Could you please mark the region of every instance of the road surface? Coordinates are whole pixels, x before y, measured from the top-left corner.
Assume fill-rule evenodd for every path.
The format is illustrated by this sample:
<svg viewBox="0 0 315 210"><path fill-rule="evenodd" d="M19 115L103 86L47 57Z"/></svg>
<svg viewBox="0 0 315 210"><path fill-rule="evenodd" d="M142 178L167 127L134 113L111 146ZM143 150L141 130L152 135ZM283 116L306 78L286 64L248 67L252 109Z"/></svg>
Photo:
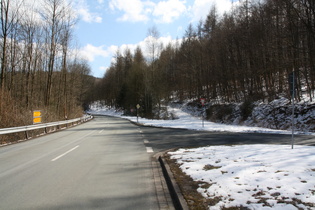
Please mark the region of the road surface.
<svg viewBox="0 0 315 210"><path fill-rule="evenodd" d="M151 164L150 153L145 146L138 127L125 120L114 118L97 117L93 120L82 125L34 139L26 142L0 148L0 209L49 209L53 210L61 209L74 210L83 209L159 209L156 197Z"/></svg>
<svg viewBox="0 0 315 210"><path fill-rule="evenodd" d="M225 133L201 132L178 129L156 128L135 125L124 119L102 116L96 116L94 120L78 126L34 139L26 142L0 148L0 209L70 209L147 209L160 209L157 199L151 164L151 156L158 152L180 147L192 147L210 145L233 144L286 144L290 147L291 135L255 134ZM296 136L296 144L311 145L315 146L314 136Z"/></svg>

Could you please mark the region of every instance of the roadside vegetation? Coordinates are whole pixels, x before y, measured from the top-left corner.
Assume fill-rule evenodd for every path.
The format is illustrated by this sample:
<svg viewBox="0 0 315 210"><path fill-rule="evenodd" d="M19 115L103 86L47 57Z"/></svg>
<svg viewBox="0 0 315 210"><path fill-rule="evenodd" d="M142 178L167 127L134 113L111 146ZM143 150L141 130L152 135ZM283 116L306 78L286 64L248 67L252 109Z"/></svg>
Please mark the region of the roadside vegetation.
<svg viewBox="0 0 315 210"><path fill-rule="evenodd" d="M96 79L90 75L90 68L86 62L77 55L74 45L74 38L73 29L77 22L77 18L74 12L73 6L65 0L46 0L34 1L12 0L1 0L0 4L1 8L0 29L0 128L14 127L18 126L31 125L33 122L33 111L41 110L42 122L50 122L81 117L86 103L88 99L88 94ZM9 142L19 140L24 138L24 134L19 133L15 134L5 135L0 136L1 142Z"/></svg>
<svg viewBox="0 0 315 210"><path fill-rule="evenodd" d="M94 84L95 78L89 76L90 68L86 62L78 57L75 52L73 28L77 21L72 5L63 0L49 0L33 1L13 0L1 0L0 37L0 128L28 125L33 123L32 111L37 110L41 110L42 116L42 122L48 122L81 117L83 112L82 104L87 100L87 93Z"/></svg>

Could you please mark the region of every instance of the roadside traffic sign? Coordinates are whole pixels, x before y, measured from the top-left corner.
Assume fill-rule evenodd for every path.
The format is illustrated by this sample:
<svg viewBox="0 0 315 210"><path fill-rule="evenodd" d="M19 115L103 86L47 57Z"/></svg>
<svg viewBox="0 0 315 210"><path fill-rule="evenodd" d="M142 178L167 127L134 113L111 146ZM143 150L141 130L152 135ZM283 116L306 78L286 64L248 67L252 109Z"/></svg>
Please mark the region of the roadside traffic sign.
<svg viewBox="0 0 315 210"><path fill-rule="evenodd" d="M205 104L205 98L200 98L201 105L204 106Z"/></svg>
<svg viewBox="0 0 315 210"><path fill-rule="evenodd" d="M41 117L41 111L40 110L36 110L34 111L33 112L33 124L41 123L41 119L42 115Z"/></svg>

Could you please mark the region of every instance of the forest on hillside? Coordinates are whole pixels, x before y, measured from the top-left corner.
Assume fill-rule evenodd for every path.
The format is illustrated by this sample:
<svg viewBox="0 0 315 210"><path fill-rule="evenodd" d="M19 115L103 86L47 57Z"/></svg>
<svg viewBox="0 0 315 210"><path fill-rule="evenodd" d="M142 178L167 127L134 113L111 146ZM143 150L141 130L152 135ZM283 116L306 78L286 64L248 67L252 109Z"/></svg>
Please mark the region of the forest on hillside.
<svg viewBox="0 0 315 210"><path fill-rule="evenodd" d="M87 98L87 93L94 83L95 79L90 75L90 68L87 63L76 55L73 43L74 34L73 29L77 21L72 5L65 0L51 0L33 1L13 0L1 0L0 39L0 128L33 124L33 118L32 111L37 110L41 110L42 114L42 122L48 122L81 117L83 113L82 105Z"/></svg>
<svg viewBox="0 0 315 210"><path fill-rule="evenodd" d="M189 24L183 38L178 40L175 44L164 46L158 41L159 35L157 28L149 29L148 34L150 38L147 44L149 56L145 56L140 46L133 52L127 49L123 52L117 52L114 60L104 76L97 84L98 92L94 92L96 99L104 101L107 105L128 110L135 109L138 103L141 107L141 115L148 117L153 117L153 110L160 109L162 105L175 100L179 101L203 98L220 103L264 101L271 101L278 97L290 98L288 77L294 70L296 78L296 100L301 100L302 93L307 95L311 101L315 99L315 2L311 0L269 0L257 1L246 0L229 12L220 17L215 7L210 10L207 18L195 25Z"/></svg>

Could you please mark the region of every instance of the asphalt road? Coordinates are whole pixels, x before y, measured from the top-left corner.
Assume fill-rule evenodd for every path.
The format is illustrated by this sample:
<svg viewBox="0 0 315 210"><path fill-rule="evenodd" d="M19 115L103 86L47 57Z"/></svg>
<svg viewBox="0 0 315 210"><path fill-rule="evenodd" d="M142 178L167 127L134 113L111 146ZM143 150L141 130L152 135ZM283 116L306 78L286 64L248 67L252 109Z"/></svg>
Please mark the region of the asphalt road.
<svg viewBox="0 0 315 210"><path fill-rule="evenodd" d="M151 164L151 153L147 149L143 141L138 127L125 120L114 118L98 117L93 120L82 125L34 139L26 142L0 148L0 209L53 209L69 209L89 209L159 209L156 197Z"/></svg>
<svg viewBox="0 0 315 210"><path fill-rule="evenodd" d="M191 147L195 147L215 145L230 145L253 144L266 144L271 146L274 144L288 145L291 149L291 135L275 134L249 133L240 133L220 132L216 132L198 131L182 129L160 128L155 128L147 126L141 126L142 135L147 143L146 145L153 148L154 152L159 152L164 151L175 148ZM294 145L302 145L315 146L315 136L307 135L294 135Z"/></svg>
<svg viewBox="0 0 315 210"><path fill-rule="evenodd" d="M178 147L193 147L209 145L234 144L286 144L291 145L291 135L252 134L203 132L177 129L157 128L138 126L123 119L101 116L96 116L94 120L78 126L34 139L26 142L0 148L0 209L70 209L159 209L151 165L151 156L155 153ZM305 145L315 145L315 136L296 136L295 143Z"/></svg>

